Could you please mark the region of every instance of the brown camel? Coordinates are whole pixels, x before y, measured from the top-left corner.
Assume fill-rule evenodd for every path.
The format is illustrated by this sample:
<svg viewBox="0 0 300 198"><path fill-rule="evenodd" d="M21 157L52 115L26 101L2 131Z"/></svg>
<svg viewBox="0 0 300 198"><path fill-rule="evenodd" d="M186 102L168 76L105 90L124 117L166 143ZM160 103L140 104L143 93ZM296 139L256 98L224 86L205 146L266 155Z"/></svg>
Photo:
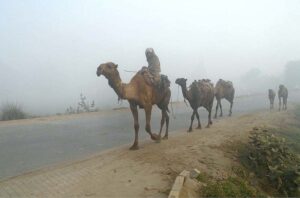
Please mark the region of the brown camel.
<svg viewBox="0 0 300 198"><path fill-rule="evenodd" d="M183 78L179 78L174 82L180 86L181 86L183 95L185 99L187 99L193 111L191 118L191 123L188 132L192 132L192 127L195 115L198 121L198 129L202 129L201 128L200 118L198 112L198 108L202 106L207 110L209 114L208 117L208 121L207 128L209 128L212 123L211 117L211 113L213 105L214 95L214 90L213 85L210 81L206 79L204 80L194 81L191 85L188 91L186 84L187 79Z"/></svg>
<svg viewBox="0 0 300 198"><path fill-rule="evenodd" d="M273 109L274 107L274 101L276 94L274 90L273 89L269 89L268 91L268 95L270 102L270 109Z"/></svg>
<svg viewBox="0 0 300 198"><path fill-rule="evenodd" d="M285 86L281 84L282 85L279 85L278 95L279 101L279 111L281 110L281 97L283 101L283 108L282 108L283 110L287 110L287 102L288 94L288 90Z"/></svg>
<svg viewBox="0 0 300 198"><path fill-rule="evenodd" d="M166 129L164 139L168 139L168 131L169 123L168 106L170 99L171 93L169 87L171 82L166 78L162 78L162 82L165 80L166 85L164 89L158 88L154 88L149 79L147 80L147 76L149 76L149 72L147 68L144 67L141 71L134 75L130 82L128 84L122 83L117 67L118 65L111 62L101 64L97 69L97 76L103 75L108 79L108 83L114 90L120 99L125 99L129 101L130 107L134 120L135 137L133 145L129 148L132 150L138 149L138 134L139 130L138 111L137 106L144 108L146 117L146 126L145 128L151 139L159 141L161 136L162 129L165 122L166 122ZM150 124L152 107L155 104L161 109L162 115L160 130L159 135L152 133ZM144 75L145 71L148 75Z"/></svg>
<svg viewBox="0 0 300 198"><path fill-rule="evenodd" d="M223 79L219 79L215 87L215 95L217 102L216 110L215 114L215 118L217 118L218 107L220 106L220 115L218 116L222 117L223 115L221 100L221 99L225 98L229 103L230 101L230 105L229 116L233 115L232 114L232 110L233 102L234 98L235 90L231 81L224 81Z"/></svg>

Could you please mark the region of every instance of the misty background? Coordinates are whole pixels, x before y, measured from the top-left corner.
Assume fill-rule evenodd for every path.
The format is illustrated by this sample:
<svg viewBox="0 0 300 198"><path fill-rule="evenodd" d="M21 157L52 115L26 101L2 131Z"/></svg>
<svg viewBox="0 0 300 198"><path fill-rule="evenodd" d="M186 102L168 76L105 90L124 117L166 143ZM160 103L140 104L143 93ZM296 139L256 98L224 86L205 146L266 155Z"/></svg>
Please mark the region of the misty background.
<svg viewBox="0 0 300 198"><path fill-rule="evenodd" d="M7 102L15 102L22 105L29 113L41 115L63 113L69 105L76 106L81 92L90 100L94 100L98 108L103 109L118 106L116 95L108 85L107 81L104 77L96 78L96 69L100 63L112 61L118 64L121 77L124 82L128 82L134 74L123 71L128 70L138 71L142 66L147 64L144 52L147 47L152 47L160 58L162 73L168 75L172 82L171 86L173 97L173 101L177 99L177 86L174 82L177 77L187 77L190 84L194 79L209 78L215 83L220 78L233 81L237 95L267 92L268 87L277 90L280 83L284 83L290 89L300 88L300 0L261 0L243 1L235 0L219 1L213 0L207 1L149 0L145 1L135 0L91 0L87 1L79 0L30 0L22 1L14 0L8 1L0 0L0 100L0 104ZM180 91L179 98L183 99Z"/></svg>

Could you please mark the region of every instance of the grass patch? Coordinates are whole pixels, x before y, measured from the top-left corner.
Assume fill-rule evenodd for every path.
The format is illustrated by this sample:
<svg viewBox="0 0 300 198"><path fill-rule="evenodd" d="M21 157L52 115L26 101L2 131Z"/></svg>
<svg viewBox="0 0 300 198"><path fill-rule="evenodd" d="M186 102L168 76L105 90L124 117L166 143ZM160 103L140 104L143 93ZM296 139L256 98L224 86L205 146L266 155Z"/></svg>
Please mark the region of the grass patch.
<svg viewBox="0 0 300 198"><path fill-rule="evenodd" d="M204 173L200 173L198 177L196 179L201 182L206 183L208 181L212 179L213 178L208 175L209 174Z"/></svg>
<svg viewBox="0 0 300 198"><path fill-rule="evenodd" d="M264 197L262 193L261 193L247 182L247 181L239 177L230 177L226 179L219 181L209 181L205 187L201 190L201 196L206 197Z"/></svg>

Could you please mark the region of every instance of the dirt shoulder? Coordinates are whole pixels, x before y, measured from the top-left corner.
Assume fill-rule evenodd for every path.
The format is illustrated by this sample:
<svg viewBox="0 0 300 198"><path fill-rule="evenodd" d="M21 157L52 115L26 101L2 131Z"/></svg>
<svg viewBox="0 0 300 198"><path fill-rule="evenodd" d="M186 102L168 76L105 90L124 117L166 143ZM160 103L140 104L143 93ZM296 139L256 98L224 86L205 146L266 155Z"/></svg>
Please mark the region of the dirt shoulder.
<svg viewBox="0 0 300 198"><path fill-rule="evenodd" d="M203 172L208 172L217 177L222 177L226 175L231 168L233 161L231 155L226 152L225 146L236 141L246 141L249 131L255 126L275 127L287 121L290 115L290 112L272 112L266 111L237 117L227 118L215 121L210 129L195 130L191 134L184 131L176 131L179 133L172 133L168 140L157 143L150 141L142 142L138 151L129 151L127 146L103 152L98 155L88 159L74 163L61 165L55 167L44 169L9 179L0 183L0 197L108 197L166 197L170 189L175 176L184 169L191 169L196 168Z"/></svg>

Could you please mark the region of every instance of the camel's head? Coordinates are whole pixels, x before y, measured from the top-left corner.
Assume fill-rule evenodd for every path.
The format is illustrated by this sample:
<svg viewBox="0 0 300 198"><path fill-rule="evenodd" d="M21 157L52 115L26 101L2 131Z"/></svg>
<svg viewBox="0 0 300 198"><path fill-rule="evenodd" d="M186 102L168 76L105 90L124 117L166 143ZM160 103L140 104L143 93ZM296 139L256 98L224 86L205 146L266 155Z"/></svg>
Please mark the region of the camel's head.
<svg viewBox="0 0 300 198"><path fill-rule="evenodd" d="M175 82L177 84L181 86L186 86L187 79L183 78L177 78Z"/></svg>
<svg viewBox="0 0 300 198"><path fill-rule="evenodd" d="M120 75L119 74L117 69L118 65L112 62L108 62L106 63L100 64L97 69L97 73L96 71L97 76L103 75L107 78L112 78L116 75Z"/></svg>

